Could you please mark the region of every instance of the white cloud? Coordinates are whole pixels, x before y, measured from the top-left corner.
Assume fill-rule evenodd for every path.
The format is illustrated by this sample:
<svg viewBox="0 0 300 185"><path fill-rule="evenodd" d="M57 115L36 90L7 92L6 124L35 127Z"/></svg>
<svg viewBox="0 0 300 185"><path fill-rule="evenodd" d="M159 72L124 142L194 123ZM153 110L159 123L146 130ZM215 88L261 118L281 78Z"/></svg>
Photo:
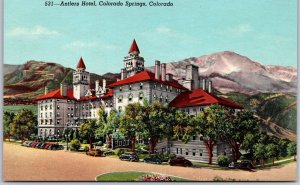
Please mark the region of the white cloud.
<svg viewBox="0 0 300 185"><path fill-rule="evenodd" d="M252 29L250 25L248 24L240 24L235 26L229 27L227 28L226 31L231 34L243 35L244 34L252 31Z"/></svg>
<svg viewBox="0 0 300 185"><path fill-rule="evenodd" d="M183 35L184 34L180 34L180 33L165 26L159 26L161 27L157 27L155 31L160 34L162 34L172 37L182 37Z"/></svg>
<svg viewBox="0 0 300 185"><path fill-rule="evenodd" d="M32 27L34 28L18 27L14 28L8 32L8 35L14 37L21 37L19 36L26 37L32 37L49 36L56 36L60 33L54 30L50 30L42 26L36 25L38 26Z"/></svg>
<svg viewBox="0 0 300 185"><path fill-rule="evenodd" d="M105 49L115 49L116 47L112 45L105 44L101 44L97 42L93 41L92 42L82 41L75 41L70 43L69 43L62 46L62 49L68 49L72 50L83 49L90 49L94 48Z"/></svg>

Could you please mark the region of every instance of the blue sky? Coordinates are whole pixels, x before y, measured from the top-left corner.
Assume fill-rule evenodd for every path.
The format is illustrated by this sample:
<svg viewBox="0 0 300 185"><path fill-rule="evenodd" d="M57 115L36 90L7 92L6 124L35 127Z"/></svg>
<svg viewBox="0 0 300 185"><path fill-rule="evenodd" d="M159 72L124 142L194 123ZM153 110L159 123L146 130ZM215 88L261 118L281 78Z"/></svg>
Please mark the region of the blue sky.
<svg viewBox="0 0 300 185"><path fill-rule="evenodd" d="M210 54L222 51L233 51L260 63L296 67L297 63L297 0L291 0L173 0L174 7L83 7L44 7L44 1L32 0L5 0L4 5L4 64L22 64L29 60L39 60L59 63L65 66L74 68L82 55L90 72L101 74L108 72L119 72L123 64L123 58L127 53L134 37L137 41L142 55L145 59L145 66L153 66L156 59L165 62L177 61L182 59ZM57 0L53 2L62 2ZM77 0L73 1L82 2Z"/></svg>

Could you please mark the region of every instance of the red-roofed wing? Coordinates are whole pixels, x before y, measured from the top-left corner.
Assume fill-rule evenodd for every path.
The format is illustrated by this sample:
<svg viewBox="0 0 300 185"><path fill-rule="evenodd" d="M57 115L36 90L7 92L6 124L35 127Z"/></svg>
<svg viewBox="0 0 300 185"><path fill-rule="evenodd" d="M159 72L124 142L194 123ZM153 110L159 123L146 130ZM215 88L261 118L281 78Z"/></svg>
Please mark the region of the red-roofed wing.
<svg viewBox="0 0 300 185"><path fill-rule="evenodd" d="M46 99L54 99L52 98L59 99L76 99L73 96L73 89L68 89L67 92L67 96L62 96L60 92L60 89L56 89L56 90L50 92L50 93L43 95L40 96L35 99L36 101Z"/></svg>
<svg viewBox="0 0 300 185"><path fill-rule="evenodd" d="M218 104L230 107L239 109L243 109L243 107L235 103L230 101L223 98L218 97L214 95L202 90L203 89L194 89L196 90L188 91L184 92L177 96L170 104L171 107L184 107L197 106L201 106L213 104Z"/></svg>
<svg viewBox="0 0 300 185"><path fill-rule="evenodd" d="M81 57L77 65L77 69L81 69L79 68L83 69L86 69L85 63L84 62L82 58L83 57Z"/></svg>
<svg viewBox="0 0 300 185"><path fill-rule="evenodd" d="M139 54L140 52L136 42L135 39L134 39L129 51L129 53L131 53L135 51Z"/></svg>
<svg viewBox="0 0 300 185"><path fill-rule="evenodd" d="M152 81L165 84L179 89L186 90L188 90L180 84L175 80L171 81L163 81L155 79L155 74L151 72L144 70L146 71L143 71L123 80L115 82L115 83L109 85L109 87L113 87L121 85L123 85L127 84L140 82L145 81Z"/></svg>

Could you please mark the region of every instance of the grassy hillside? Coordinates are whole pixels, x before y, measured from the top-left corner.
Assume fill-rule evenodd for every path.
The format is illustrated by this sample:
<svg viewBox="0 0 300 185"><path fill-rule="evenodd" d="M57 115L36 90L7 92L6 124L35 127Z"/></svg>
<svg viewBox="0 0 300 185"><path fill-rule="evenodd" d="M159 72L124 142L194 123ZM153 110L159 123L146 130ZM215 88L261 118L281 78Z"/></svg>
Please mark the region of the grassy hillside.
<svg viewBox="0 0 300 185"><path fill-rule="evenodd" d="M14 112L15 114L19 112L24 109L26 109L31 110L36 116L37 114L37 105L12 105L10 106L4 106L3 109L5 111Z"/></svg>
<svg viewBox="0 0 300 185"><path fill-rule="evenodd" d="M251 96L243 94L237 93L226 94L225 97L242 105L246 108L255 111L258 116L265 120L273 122L282 127L290 130L296 134L297 118L297 112L296 97L288 94L278 93L261 93Z"/></svg>

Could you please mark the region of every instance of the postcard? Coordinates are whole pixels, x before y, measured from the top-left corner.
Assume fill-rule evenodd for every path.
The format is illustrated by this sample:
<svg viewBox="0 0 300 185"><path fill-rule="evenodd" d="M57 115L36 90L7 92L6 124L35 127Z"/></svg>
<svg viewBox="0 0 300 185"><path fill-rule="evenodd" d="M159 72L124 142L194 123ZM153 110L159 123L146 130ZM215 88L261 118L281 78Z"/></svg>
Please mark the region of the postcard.
<svg viewBox="0 0 300 185"><path fill-rule="evenodd" d="M283 182L297 182L297 9L297 1L263 0L219 0L215 1L203 0L127 0L89 1L73 0L69 1L59 0L4 0L4 39L3 90L4 94L3 131L3 180L9 182L36 181L141 182L214 182L218 181Z"/></svg>

